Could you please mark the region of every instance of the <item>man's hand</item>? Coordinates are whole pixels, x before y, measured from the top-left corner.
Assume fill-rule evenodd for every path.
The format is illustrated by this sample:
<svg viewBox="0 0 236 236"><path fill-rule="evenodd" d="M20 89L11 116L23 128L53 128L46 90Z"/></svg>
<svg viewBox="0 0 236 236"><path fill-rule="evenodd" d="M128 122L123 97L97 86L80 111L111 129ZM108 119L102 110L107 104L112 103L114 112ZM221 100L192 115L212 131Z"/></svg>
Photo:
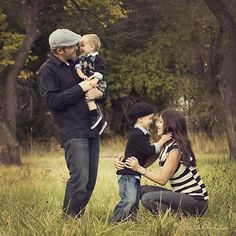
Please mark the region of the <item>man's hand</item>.
<svg viewBox="0 0 236 236"><path fill-rule="evenodd" d="M90 100L91 98L92 100L101 98L103 94L99 89L95 88L94 88L90 90L85 94L85 98Z"/></svg>
<svg viewBox="0 0 236 236"><path fill-rule="evenodd" d="M91 79L90 82L91 82L93 87L95 88L97 86L98 80L97 78L93 78L95 79Z"/></svg>
<svg viewBox="0 0 236 236"><path fill-rule="evenodd" d="M85 93L86 92L92 89L93 87L92 83L90 81L86 80L84 81L83 81L78 84L82 89Z"/></svg>

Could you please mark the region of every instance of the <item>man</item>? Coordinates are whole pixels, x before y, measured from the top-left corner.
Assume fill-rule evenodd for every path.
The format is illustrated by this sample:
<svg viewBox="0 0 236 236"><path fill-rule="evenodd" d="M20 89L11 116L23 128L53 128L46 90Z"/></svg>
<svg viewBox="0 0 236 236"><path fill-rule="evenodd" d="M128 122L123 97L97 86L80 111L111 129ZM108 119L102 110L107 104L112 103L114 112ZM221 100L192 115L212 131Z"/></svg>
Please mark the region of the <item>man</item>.
<svg viewBox="0 0 236 236"><path fill-rule="evenodd" d="M103 93L97 89L92 89L92 85L90 81L82 81L77 75L73 60L76 56L77 44L80 40L81 36L67 29L58 29L49 35L49 44L52 53L47 61L40 67L39 74L39 84L41 96L50 110L52 115L57 133L60 141L65 151L65 158L70 176L66 186L63 209L64 214L74 217L80 217L83 213L93 191L95 184L97 175L99 151L99 137L97 129L90 129L89 112L88 107L85 101L85 97L88 99L97 99L103 102L107 96L106 91Z"/></svg>

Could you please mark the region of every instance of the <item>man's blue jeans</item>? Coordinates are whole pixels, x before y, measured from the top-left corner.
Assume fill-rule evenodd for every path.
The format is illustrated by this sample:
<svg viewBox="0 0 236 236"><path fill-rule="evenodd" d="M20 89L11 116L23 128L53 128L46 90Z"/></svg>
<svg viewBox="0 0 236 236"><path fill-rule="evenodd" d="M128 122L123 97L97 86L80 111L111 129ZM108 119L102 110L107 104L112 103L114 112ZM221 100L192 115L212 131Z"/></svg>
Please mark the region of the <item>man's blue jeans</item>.
<svg viewBox="0 0 236 236"><path fill-rule="evenodd" d="M63 145L65 152L65 157L70 177L67 183L66 187L64 200L63 211L67 214L73 216L79 216L83 214L86 206L91 196L96 182L98 166L99 152L99 137L93 139L91 138L74 138L69 140Z"/></svg>
<svg viewBox="0 0 236 236"><path fill-rule="evenodd" d="M110 221L111 222L118 222L125 219L129 218L133 219L136 217L139 203L140 184L140 180L133 175L122 175L118 181L119 185L119 194L121 199L114 209L114 213Z"/></svg>

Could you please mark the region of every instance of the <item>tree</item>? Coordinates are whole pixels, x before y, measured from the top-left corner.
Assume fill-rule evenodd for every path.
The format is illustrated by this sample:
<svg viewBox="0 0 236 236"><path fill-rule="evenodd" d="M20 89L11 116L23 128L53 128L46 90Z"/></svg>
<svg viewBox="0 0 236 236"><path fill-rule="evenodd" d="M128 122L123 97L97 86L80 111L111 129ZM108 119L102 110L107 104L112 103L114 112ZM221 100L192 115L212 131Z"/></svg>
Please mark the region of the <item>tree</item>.
<svg viewBox="0 0 236 236"><path fill-rule="evenodd" d="M236 103L236 68L235 64L236 60L236 22L227 7L223 4L221 0L204 0L205 4L215 17L219 23L220 29L220 35L221 35L218 46L218 59L215 65L215 75L216 79L219 83L220 92L223 100L224 108L225 124L226 130L229 149L230 158L235 159L236 161L236 109L235 111Z"/></svg>
<svg viewBox="0 0 236 236"><path fill-rule="evenodd" d="M5 72L9 66L14 64L13 56L18 50L23 39L24 35L17 33L13 33L8 30L8 25L6 21L6 15L0 12L0 23L1 35L0 42L1 46L0 53L0 69L1 87L4 87ZM0 122L0 130L2 137L0 141L0 145L1 149L0 154L0 162L8 163L12 161L8 159L15 155L17 160L15 163L19 163L18 144L16 140L14 135L14 131L8 126L4 116L1 113ZM6 93L6 89L1 90L1 100L5 101L4 96ZM4 111L5 103L1 103L1 111ZM13 147L11 155L9 153L10 147Z"/></svg>
<svg viewBox="0 0 236 236"><path fill-rule="evenodd" d="M4 115L1 119L0 123L0 127L3 137L6 137L6 139L2 139L0 145L1 145L0 160L1 162L9 164L21 164L20 156L19 143L16 136L16 121L17 103L16 80L25 62L33 44L37 37L38 37L37 20L40 12L47 2L46 0L38 0L33 2L28 0L21 0L20 2L16 1L12 1L13 6L20 6L21 11L21 15L24 21L25 27L25 36L14 58L14 64L9 66L6 71L5 89L4 102Z"/></svg>
<svg viewBox="0 0 236 236"><path fill-rule="evenodd" d="M178 101L180 97L195 101L202 93L198 93L204 81L201 71L196 67L202 68L205 61L198 60L204 55L206 41L203 36L205 33L200 23L203 18L208 20L205 15L202 6L196 6L189 1L159 1L147 0L144 5L142 0L135 1L127 0L122 0L122 6L127 14L127 18L123 18L116 21L110 27L111 56L107 57L109 66L109 75L107 79L109 84L110 98L117 105L118 101L122 102L123 108L120 112L127 112L132 101L145 100L154 104L159 111L169 106L178 106ZM113 110L113 121L117 118L117 111ZM128 122L127 115L124 113L122 120ZM119 98L127 96L127 100ZM122 131L121 126L116 129ZM115 126L119 122L114 122ZM132 98L130 102L128 98Z"/></svg>

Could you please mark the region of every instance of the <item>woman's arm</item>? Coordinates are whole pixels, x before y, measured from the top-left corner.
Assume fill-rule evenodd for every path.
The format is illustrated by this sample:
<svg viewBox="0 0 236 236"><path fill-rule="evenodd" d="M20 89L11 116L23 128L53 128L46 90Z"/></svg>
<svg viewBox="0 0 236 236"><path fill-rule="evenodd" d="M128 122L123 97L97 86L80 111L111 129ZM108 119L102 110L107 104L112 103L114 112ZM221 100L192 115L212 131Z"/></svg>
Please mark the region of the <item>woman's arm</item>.
<svg viewBox="0 0 236 236"><path fill-rule="evenodd" d="M156 154L150 157L148 157L144 165L145 169L146 168L150 166L158 159L159 155L159 154L160 153Z"/></svg>
<svg viewBox="0 0 236 236"><path fill-rule="evenodd" d="M167 159L159 173L154 173L143 167L139 165L138 161L135 157L131 157L126 160L126 167L133 169L133 170L138 172L146 177L151 180L161 185L165 185L173 175L177 168L179 164L180 158L180 152L177 150L172 150L174 151L170 152Z"/></svg>

